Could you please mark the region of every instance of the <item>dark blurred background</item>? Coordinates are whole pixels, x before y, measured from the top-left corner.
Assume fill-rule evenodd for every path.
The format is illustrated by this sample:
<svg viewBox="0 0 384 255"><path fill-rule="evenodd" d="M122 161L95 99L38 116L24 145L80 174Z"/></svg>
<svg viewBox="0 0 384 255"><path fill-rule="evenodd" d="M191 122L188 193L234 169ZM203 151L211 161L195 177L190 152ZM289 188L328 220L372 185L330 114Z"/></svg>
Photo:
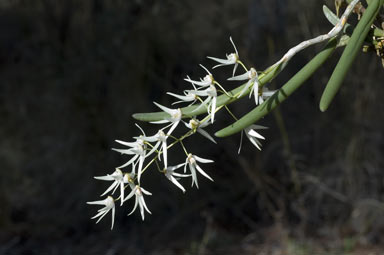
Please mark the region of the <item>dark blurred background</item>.
<svg viewBox="0 0 384 255"><path fill-rule="evenodd" d="M111 150L115 139L130 140L139 133L131 116L134 112L157 111L152 100L169 106L172 101L164 92L179 93L188 86L183 80L187 75L196 78L205 74L197 64L214 65L205 56L223 57L233 51L228 37L233 36L243 62L261 70L278 60L287 49L304 40L331 30L320 9L324 3L333 8L333 1L277 0L182 0L131 0L65 0L0 0L0 254L312 254L333 251L343 254L367 254L381 249L384 226L384 161L382 156L384 145L383 71L380 60L375 54L361 54L349 73L340 92L326 113L319 113L318 101L340 53L341 49L300 89L275 112L258 123L269 127L263 134L266 138L261 153L245 140L241 155L237 155L239 136L220 139L217 146L211 146L204 138L196 136L187 142L188 148L199 156L214 159L216 163L203 167L215 180L214 184L200 177L200 190L191 189L186 181L187 193L183 194L155 171L143 177L143 186L154 195L145 199L152 212L143 223L137 213L127 217L131 204L117 207L115 228L110 232L110 214L97 225L90 218L96 213L97 207L86 205L86 201L97 200L108 184L94 180L93 176L109 174L126 159ZM270 87L278 88L323 47L317 45L296 56ZM253 100L245 100L230 107L239 117L253 107ZM228 90L236 85L225 81L232 68L216 69L214 73ZM219 113L216 129L229 123L230 117ZM172 165L185 159L174 151L169 158ZM150 133L156 130L148 124L140 124Z"/></svg>

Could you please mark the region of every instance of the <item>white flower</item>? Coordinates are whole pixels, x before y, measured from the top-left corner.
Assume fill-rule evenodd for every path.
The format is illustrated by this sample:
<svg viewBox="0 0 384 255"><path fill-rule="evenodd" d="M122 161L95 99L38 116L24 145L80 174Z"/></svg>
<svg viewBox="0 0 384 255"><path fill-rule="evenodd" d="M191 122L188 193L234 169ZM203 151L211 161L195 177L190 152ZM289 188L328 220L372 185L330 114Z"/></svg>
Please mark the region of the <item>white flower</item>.
<svg viewBox="0 0 384 255"><path fill-rule="evenodd" d="M135 195L135 204L133 210L127 215L130 215L136 210L137 206L138 205L139 205L140 211L142 218L143 221L145 217L144 212L144 208L150 215L151 213L146 204L144 199L143 194L147 195L151 195L153 194L147 191L143 188L138 185L134 186L133 188L133 185L131 186L132 190L128 196L126 197L124 201L125 201L129 199Z"/></svg>
<svg viewBox="0 0 384 255"><path fill-rule="evenodd" d="M261 143L256 139L260 139L265 140L265 138L257 132L254 130L261 129L267 129L267 127L262 126L253 124L255 125L248 126L250 127L245 128L245 133L246 135L253 145L255 145L260 151L261 149Z"/></svg>
<svg viewBox="0 0 384 255"><path fill-rule="evenodd" d="M259 93L258 88L259 90L259 84L257 71L253 68L252 68L244 74L227 79L232 81L235 80L248 80L247 84L244 87L240 93L238 97L239 99L252 85L253 87L250 94L249 95L250 98L253 92L255 100L256 105L260 104L259 103Z"/></svg>
<svg viewBox="0 0 384 255"><path fill-rule="evenodd" d="M215 115L217 102L217 91L215 86L214 85L210 85L207 89L200 91L196 91L196 94L200 96L204 96L208 97L193 111L196 111L200 109L201 107L206 106L211 119L211 124L212 122L213 124ZM208 103L208 107L207 105Z"/></svg>
<svg viewBox="0 0 384 255"><path fill-rule="evenodd" d="M261 143L258 139L266 140L265 139L265 138L257 132L254 130L261 129L266 129L268 128L263 126L254 124L244 129L244 131L247 137L250 141L257 149L261 150ZM239 155L241 150L242 144L243 132L241 133L241 137L240 146L238 151Z"/></svg>
<svg viewBox="0 0 384 255"><path fill-rule="evenodd" d="M87 204L103 205L104 207L98 210L98 213L94 216L91 218L94 219L99 217L99 218L96 223L97 224L111 209L112 211L112 219L111 230L112 230L114 225L115 211L115 206L114 199L110 196L109 195L106 199L98 201L87 202Z"/></svg>
<svg viewBox="0 0 384 255"><path fill-rule="evenodd" d="M275 90L269 91L268 88L264 87L263 86L262 92L259 96L259 104L261 104L267 99L273 95L277 90Z"/></svg>
<svg viewBox="0 0 384 255"><path fill-rule="evenodd" d="M202 65L200 63L200 65L208 74L202 79L200 81L192 80L187 76L186 80L185 78L184 80L198 86L203 87L208 87L215 84L215 81L212 74L209 71L209 70Z"/></svg>
<svg viewBox="0 0 384 255"><path fill-rule="evenodd" d="M201 158L195 155L192 155L191 153L187 155L186 162L184 169L184 172L186 172L186 168L188 164L192 177L192 187L195 182L197 189L198 187L198 182L197 177L196 170L205 177L210 180L213 181L213 180L209 175L205 173L197 163L197 162L204 163L210 163L215 162L212 160Z"/></svg>
<svg viewBox="0 0 384 255"><path fill-rule="evenodd" d="M210 124L208 121L206 121L202 123L198 120L194 118L190 120L189 123L185 123L185 126L192 130L193 132L197 132L196 131L214 143L216 143L215 139L206 131L202 129Z"/></svg>
<svg viewBox="0 0 384 255"><path fill-rule="evenodd" d="M195 103L198 100L198 96L194 93L194 90L186 90L185 92L184 90L184 95L180 95L169 92L167 92L167 94L177 98L181 100L173 103L171 104L173 105L179 103L188 102L192 102L191 104Z"/></svg>
<svg viewBox="0 0 384 255"><path fill-rule="evenodd" d="M183 186L179 183L177 178L174 177L188 177L192 175L180 174L175 172L175 170L185 165L187 163L183 163L175 166L171 166L164 169L164 173L167 178L174 184L179 188L185 193L185 190Z"/></svg>
<svg viewBox="0 0 384 255"><path fill-rule="evenodd" d="M154 102L154 104L160 108L162 110L170 115L170 116L163 120L151 122L152 123L157 124L172 123L168 126L171 126L167 134L169 136L177 126L181 120L182 118L182 113L180 109L181 108L175 109L171 109Z"/></svg>
<svg viewBox="0 0 384 255"><path fill-rule="evenodd" d="M180 95L169 92L167 92L167 94L177 98L181 101L179 101L172 103L172 105L180 103L188 102L192 102L189 104L191 105L197 101L198 100L198 96L196 95L195 91L198 91L197 90L194 84L192 83L193 88L194 86L194 90L186 90L182 93L184 93L184 95ZM187 77L189 79L190 79L188 75Z"/></svg>
<svg viewBox="0 0 384 255"><path fill-rule="evenodd" d="M132 148L127 149L118 149L112 148L112 150L119 152L122 154L134 155L129 161L121 166L117 167L119 168L123 168L128 166L132 164L132 172L136 174L136 172L135 168L138 163L137 176L138 174L138 182L140 183L141 176L143 164L146 157L146 145L143 140L141 135L140 137L136 138L136 142L126 142L118 140L114 140L117 142L123 145L130 147Z"/></svg>
<svg viewBox="0 0 384 255"><path fill-rule="evenodd" d="M127 174L123 175L122 171L120 169L116 168L116 170L111 174L110 175L108 174L105 176L96 176L93 178L100 180L109 181L113 181L113 182L109 187L101 196L103 196L112 191L112 194L115 194L114 193L118 187L120 187L121 201L121 205L123 204L124 196L124 184L128 183L128 178L125 176L129 174Z"/></svg>
<svg viewBox="0 0 384 255"><path fill-rule="evenodd" d="M156 151L160 144L161 144L161 148L163 156L165 168L167 167L167 144L166 139L167 141L167 135L160 129L157 133L157 134L152 136L146 137L141 137L141 139L142 139L149 142L156 142L156 143L151 150L147 155L147 157L153 153L155 151Z"/></svg>
<svg viewBox="0 0 384 255"><path fill-rule="evenodd" d="M227 54L226 55L227 59L222 59L208 56L207 58L211 59L221 64L219 64L213 67L213 69L221 66L232 65L234 65L233 73L233 77L234 75L238 66L239 58L238 52L236 47L231 37L230 36L230 40L235 50L235 53Z"/></svg>

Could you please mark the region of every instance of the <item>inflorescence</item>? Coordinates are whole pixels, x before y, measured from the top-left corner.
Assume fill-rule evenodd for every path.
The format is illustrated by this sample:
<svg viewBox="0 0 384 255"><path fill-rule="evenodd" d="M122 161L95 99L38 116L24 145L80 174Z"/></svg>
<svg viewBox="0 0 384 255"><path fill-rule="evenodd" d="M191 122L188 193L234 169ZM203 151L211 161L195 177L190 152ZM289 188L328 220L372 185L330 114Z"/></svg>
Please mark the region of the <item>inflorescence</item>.
<svg viewBox="0 0 384 255"><path fill-rule="evenodd" d="M154 102L155 105L169 115L165 119L150 123L164 125L153 135L147 136L143 129L136 123L142 134L132 138L136 139L131 142L116 140L124 148L112 149L131 158L126 163L116 168L113 173L102 176L96 176L95 179L112 183L100 196L105 196L109 194L105 199L87 203L103 206L93 218L97 220L97 224L110 210L112 215L111 230L114 226L115 204L120 200L120 207L128 200L135 197L134 207L128 215L132 214L138 206L143 221L146 213L151 214L143 196L153 194L142 187L142 174L154 164L160 173L184 193L186 190L180 182L181 179L191 178L191 187L199 188L198 181L198 174L212 181L214 180L202 169L202 164L212 163L215 161L197 156L186 148L183 142L186 138L198 133L215 144L216 141L204 128L215 123L215 113L222 109L226 109L233 118L234 116L225 105L217 107L217 98L221 93L233 98L239 98L248 93L250 98L253 94L256 105L261 104L264 100L272 95L276 91L271 91L260 85L256 68L247 68L240 60L237 49L231 37L230 40L236 52L227 55L224 59L212 57L207 57L218 63L213 68L233 65L232 75L227 80L232 81L245 81L246 85L238 94L230 95L206 67L200 65L207 73L204 77L194 81L188 75L184 80L193 87L186 90L181 95L168 92L167 94L177 99L172 105L183 103L189 105L197 105L196 111L204 107L208 115L199 120L194 116L186 122L180 108L172 109ZM261 150L260 140L265 138L255 130L267 128L259 125L253 125L243 130L246 136L257 149ZM169 166L168 161L169 149L178 144L182 149L187 157L180 164ZM186 133L180 137L173 136L174 130L179 127L186 128ZM244 69L244 73L235 76L239 64ZM113 197L117 189L121 195Z"/></svg>

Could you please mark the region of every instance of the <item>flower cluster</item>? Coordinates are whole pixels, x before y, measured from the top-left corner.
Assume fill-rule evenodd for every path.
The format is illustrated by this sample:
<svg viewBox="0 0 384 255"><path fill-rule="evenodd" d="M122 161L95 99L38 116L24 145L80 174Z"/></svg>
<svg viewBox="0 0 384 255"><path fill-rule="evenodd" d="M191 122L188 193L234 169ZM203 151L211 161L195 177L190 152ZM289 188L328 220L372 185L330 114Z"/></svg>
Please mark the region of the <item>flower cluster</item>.
<svg viewBox="0 0 384 255"><path fill-rule="evenodd" d="M113 228L116 202L120 200L120 206L135 196L134 207L128 215L132 215L138 207L143 221L145 217L145 212L151 214L143 196L153 194L142 187L142 179L143 173L155 165L160 173L184 193L186 190L182 184L181 179L191 178L191 185L199 189L198 180L200 175L212 181L214 180L202 169L202 164L212 163L215 161L200 157L188 150L182 141L197 133L215 144L216 140L204 128L215 123L215 113L222 109L230 110L222 105L218 105L218 97L221 93L234 98L239 98L246 94L254 95L255 103L259 104L274 93L261 86L258 79L258 74L255 68L247 69L240 60L238 52L232 38L229 38L236 52L226 55L226 59L207 57L218 63L214 68L233 65L232 75L227 80L234 81L247 81L240 93L233 95L229 94L206 67L199 65L207 72L204 77L195 80L187 76L184 80L193 88L185 90L182 95L169 92L167 94L177 99L173 104L185 103L189 106L196 105L194 112L204 109L207 114L204 118L198 119L194 116L188 120L180 108L169 108L154 102L157 107L165 113L165 118L150 123L164 125L154 134L148 136L140 126L136 124L142 134L133 138L130 142L115 140L123 148L114 148L113 150L128 157L127 162L117 168L111 173L104 176L96 176L95 179L110 182L110 186L100 196L109 195L105 199L87 203L103 206L93 218L97 218L97 224L110 210L112 214L111 230ZM244 130L248 139L260 150L261 146L260 140L265 138L255 130L266 128L258 125L253 125ZM169 150L176 145L180 145L185 154L185 159L176 165L168 165ZM182 137L174 137L174 130L179 127L187 128ZM244 68L245 73L235 76L239 64ZM116 198L112 197L117 189L120 193Z"/></svg>

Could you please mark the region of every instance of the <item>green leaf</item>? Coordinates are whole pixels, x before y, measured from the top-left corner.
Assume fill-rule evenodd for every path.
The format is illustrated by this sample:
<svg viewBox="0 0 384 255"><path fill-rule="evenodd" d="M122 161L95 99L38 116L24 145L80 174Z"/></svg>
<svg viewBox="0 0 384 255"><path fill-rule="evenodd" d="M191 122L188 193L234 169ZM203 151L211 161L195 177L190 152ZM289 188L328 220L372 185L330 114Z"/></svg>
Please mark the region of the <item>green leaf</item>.
<svg viewBox="0 0 384 255"><path fill-rule="evenodd" d="M372 0L365 12L362 18L357 25L340 59L334 70L330 79L324 91L320 101L320 110L324 112L328 108L334 97L338 91L346 75L357 55L361 50L362 45L367 35L370 30L370 27L375 19L384 1L384 0Z"/></svg>
<svg viewBox="0 0 384 255"><path fill-rule="evenodd" d="M339 19L336 14L333 13L327 6L323 5L323 12L325 16L331 24L335 26L339 21ZM349 34L351 34L353 30L353 27L349 24L347 22L343 28L343 32Z"/></svg>

